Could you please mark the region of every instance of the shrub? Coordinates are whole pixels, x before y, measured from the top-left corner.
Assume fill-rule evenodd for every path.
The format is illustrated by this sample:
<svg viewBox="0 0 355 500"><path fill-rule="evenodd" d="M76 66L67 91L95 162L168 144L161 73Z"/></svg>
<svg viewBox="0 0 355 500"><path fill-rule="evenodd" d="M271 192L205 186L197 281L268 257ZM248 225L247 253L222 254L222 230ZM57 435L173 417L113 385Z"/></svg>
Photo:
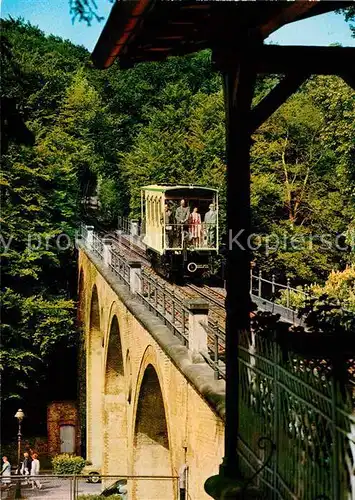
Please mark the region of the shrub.
<svg viewBox="0 0 355 500"><path fill-rule="evenodd" d="M305 291L300 285L295 289L288 289L290 290L284 289L280 291L280 297L275 300L276 303L294 310L298 310L305 305Z"/></svg>
<svg viewBox="0 0 355 500"><path fill-rule="evenodd" d="M54 474L80 474L82 470L86 464L86 460L83 458L78 456L74 456L69 454L62 454L55 456L52 460L53 470Z"/></svg>
<svg viewBox="0 0 355 500"><path fill-rule="evenodd" d="M311 288L312 295L318 298L322 295L326 294L331 299L338 302L346 310L355 312L355 265L346 267L343 271L332 271L327 280L324 286L314 285Z"/></svg>

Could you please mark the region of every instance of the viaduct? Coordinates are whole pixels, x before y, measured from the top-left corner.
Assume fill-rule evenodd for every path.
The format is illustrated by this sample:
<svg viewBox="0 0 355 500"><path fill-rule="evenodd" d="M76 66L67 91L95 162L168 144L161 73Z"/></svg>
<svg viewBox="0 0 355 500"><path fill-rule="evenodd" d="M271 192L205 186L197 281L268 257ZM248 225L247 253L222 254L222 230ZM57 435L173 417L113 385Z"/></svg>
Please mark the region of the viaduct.
<svg viewBox="0 0 355 500"><path fill-rule="evenodd" d="M86 363L86 435L87 457L95 466L100 466L104 475L151 476L177 477L180 466L186 463L188 467L187 498L199 500L211 498L204 492L204 481L217 472L223 456L225 396L225 385L223 380L215 380L214 372L203 359L183 344L161 320L138 301L130 286L118 278L109 266L93 252L89 245L79 240L77 244L79 273L79 313L84 339ZM152 480L132 480L129 498L152 500L177 498L177 481L172 479Z"/></svg>

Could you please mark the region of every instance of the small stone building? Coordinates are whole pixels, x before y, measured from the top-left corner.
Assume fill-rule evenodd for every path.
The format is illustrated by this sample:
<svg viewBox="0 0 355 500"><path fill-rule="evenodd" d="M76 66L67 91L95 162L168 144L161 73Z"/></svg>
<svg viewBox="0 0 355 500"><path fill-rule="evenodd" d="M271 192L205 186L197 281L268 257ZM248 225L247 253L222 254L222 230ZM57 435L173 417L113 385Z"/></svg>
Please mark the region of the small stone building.
<svg viewBox="0 0 355 500"><path fill-rule="evenodd" d="M76 402L72 401L54 401L47 406L47 423L48 445L48 455L53 456L62 453L71 453L76 455L80 455L80 427Z"/></svg>

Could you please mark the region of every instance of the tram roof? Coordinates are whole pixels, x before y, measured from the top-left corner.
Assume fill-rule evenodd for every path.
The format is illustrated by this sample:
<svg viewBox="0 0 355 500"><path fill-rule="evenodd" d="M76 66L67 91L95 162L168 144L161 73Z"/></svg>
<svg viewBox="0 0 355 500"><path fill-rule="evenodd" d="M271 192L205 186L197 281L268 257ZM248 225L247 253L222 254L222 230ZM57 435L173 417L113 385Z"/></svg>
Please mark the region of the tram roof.
<svg viewBox="0 0 355 500"><path fill-rule="evenodd" d="M203 186L199 185L148 185L142 187L141 190L152 191L156 191L163 192L180 190L193 190L218 192L218 189Z"/></svg>
<svg viewBox="0 0 355 500"><path fill-rule="evenodd" d="M248 32L262 41L283 25L351 5L349 1L300 0L294 1L210 1L188 0L174 1L140 0L118 0L113 6L110 14L92 54L92 59L96 67L103 69L110 67L117 57L122 68L130 67L139 62L164 60L169 56L189 54L207 48L217 47L222 49L233 46Z"/></svg>

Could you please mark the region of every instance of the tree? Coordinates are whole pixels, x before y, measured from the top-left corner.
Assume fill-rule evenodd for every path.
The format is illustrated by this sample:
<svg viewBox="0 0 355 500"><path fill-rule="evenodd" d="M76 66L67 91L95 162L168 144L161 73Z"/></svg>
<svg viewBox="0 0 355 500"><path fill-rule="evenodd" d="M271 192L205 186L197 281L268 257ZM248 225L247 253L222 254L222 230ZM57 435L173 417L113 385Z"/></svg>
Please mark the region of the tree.
<svg viewBox="0 0 355 500"><path fill-rule="evenodd" d="M37 139L33 147L11 144L1 160L2 174L0 190L2 203L1 238L2 279L1 288L2 343L1 352L1 367L4 372L2 390L3 400L21 399L26 394L34 394L39 383L44 384L44 376L58 355L75 345L77 332L75 325L75 259L72 245L78 212L78 180L74 141L64 134L58 118L58 112L72 78L71 72L83 64L87 52L55 37L46 37L39 30L20 20L2 21L2 36L6 37L9 56L2 68L2 96L15 99L27 120L27 125Z"/></svg>

